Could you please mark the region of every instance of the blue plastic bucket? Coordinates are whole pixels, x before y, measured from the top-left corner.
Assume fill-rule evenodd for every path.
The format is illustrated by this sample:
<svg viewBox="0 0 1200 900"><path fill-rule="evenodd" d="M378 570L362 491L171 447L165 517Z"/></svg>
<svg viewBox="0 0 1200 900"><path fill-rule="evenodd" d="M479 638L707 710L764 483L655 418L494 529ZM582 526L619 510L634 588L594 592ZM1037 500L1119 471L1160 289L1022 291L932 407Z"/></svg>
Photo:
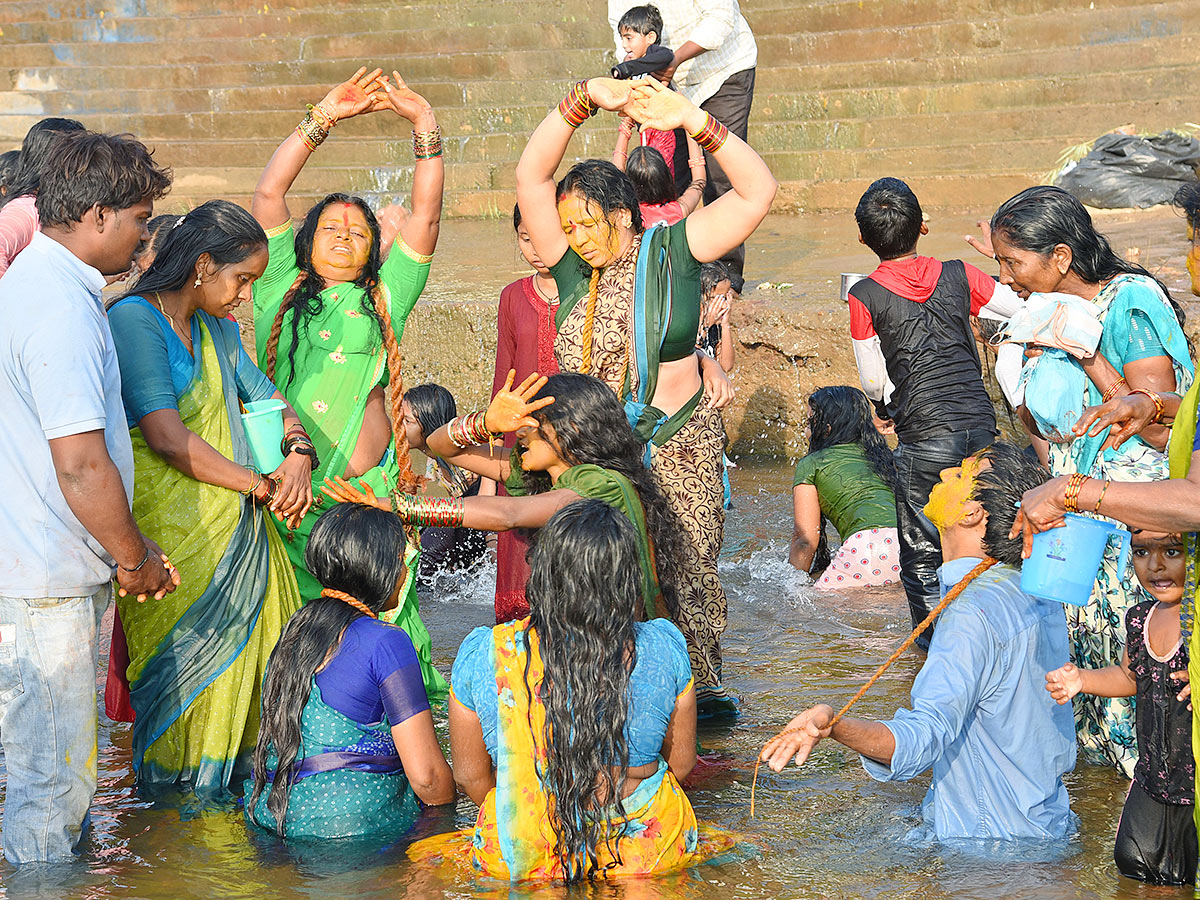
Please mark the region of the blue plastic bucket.
<svg viewBox="0 0 1200 900"><path fill-rule="evenodd" d="M1118 570L1124 571L1130 547L1130 533L1111 523L1066 512L1064 526L1042 532L1034 536L1031 555L1022 565L1021 586L1023 591L1034 596L1086 607L1109 540L1115 536L1120 544Z"/></svg>
<svg viewBox="0 0 1200 900"><path fill-rule="evenodd" d="M282 411L287 405L280 399L268 399L244 404L246 410L241 416L250 446L253 460L260 472L271 473L283 462L282 445L284 435Z"/></svg>

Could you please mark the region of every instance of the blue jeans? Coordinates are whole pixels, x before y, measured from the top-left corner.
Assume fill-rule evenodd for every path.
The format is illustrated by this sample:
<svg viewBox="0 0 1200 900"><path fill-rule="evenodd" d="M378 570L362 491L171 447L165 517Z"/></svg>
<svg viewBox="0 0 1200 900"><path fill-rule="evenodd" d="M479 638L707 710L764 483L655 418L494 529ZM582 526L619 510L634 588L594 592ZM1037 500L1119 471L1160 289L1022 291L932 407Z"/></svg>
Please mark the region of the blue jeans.
<svg viewBox="0 0 1200 900"><path fill-rule="evenodd" d="M77 850L88 823L88 812L97 784L97 706L96 687L99 623L111 600L112 586L106 585L92 596L30 599L0 596L0 744L4 750L7 778L3 823L3 856L13 865L68 859Z"/></svg>
<svg viewBox="0 0 1200 900"><path fill-rule="evenodd" d="M942 470L960 465L963 459L992 444L996 437L990 430L974 429L950 433L909 443L901 442L894 453L897 483L895 493L898 527L901 580L906 592L914 629L941 600L937 571L942 562L940 535L922 512L932 488L939 480ZM918 646L927 650L933 635L932 627L917 640Z"/></svg>

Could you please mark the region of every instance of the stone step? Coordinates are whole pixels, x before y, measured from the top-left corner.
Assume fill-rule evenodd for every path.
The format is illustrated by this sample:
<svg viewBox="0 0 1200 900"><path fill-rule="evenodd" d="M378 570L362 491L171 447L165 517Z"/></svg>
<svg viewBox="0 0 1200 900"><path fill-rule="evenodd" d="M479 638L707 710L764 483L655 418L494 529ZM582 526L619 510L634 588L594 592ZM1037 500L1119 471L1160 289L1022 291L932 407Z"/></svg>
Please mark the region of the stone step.
<svg viewBox="0 0 1200 900"><path fill-rule="evenodd" d="M126 65L155 65L163 60L162 42L171 45L171 58L181 63L263 58L288 59L388 59L410 47L433 48L446 60L463 53L480 62L479 74L500 64L488 56L520 57L525 52L545 53L549 49L580 49L608 51L607 27L582 28L573 23L545 23L534 29L518 24L490 24L486 27L456 26L412 30L386 27L377 30L304 36L306 32L293 29L247 36L193 37L187 34L183 22L179 36L157 40L123 40L116 32L102 40L47 43L43 36L24 43L2 39L9 65L46 65L47 53L59 64L101 65L111 61L117 46ZM1076 11L1077 24L1060 9L994 20L951 21L814 32L797 20L791 32L773 33L768 29L757 36L761 57L767 63L799 58L831 63L889 60L900 42L909 58L945 55L976 48L999 52L1035 47L1073 47L1092 44L1105 45L1138 36L1167 36L1193 30L1200 21L1200 5L1187 0L1152 5Z"/></svg>
<svg viewBox="0 0 1200 900"><path fill-rule="evenodd" d="M1111 103L1186 94L1195 84L1196 66L1191 63L1139 70L1066 75L1050 80L1041 75L1006 81L979 81L932 85L906 85L892 88L791 92L757 89L753 123L800 120L839 120L881 116L905 116L998 109L1064 108L1100 97ZM77 115L82 108L93 114L184 113L208 109L215 112L303 110L305 104L316 100L322 89L310 84L253 86L233 89L49 90L0 93L0 112L30 115ZM521 121L540 119L562 96L562 81L490 82L477 85L446 82L412 85L437 108L447 135L463 123L475 129L480 119L509 121L513 103L519 103ZM463 107L476 113L460 114Z"/></svg>

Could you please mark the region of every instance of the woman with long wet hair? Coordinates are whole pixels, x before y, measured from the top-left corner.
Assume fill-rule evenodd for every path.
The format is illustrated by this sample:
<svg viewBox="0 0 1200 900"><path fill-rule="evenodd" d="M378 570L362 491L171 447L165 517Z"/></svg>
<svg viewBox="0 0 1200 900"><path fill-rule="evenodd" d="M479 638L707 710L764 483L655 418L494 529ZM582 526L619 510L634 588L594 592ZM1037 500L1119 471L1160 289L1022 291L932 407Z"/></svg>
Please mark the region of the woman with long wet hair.
<svg viewBox="0 0 1200 900"><path fill-rule="evenodd" d="M473 630L460 647L453 669L450 725L455 781L481 807L473 829L420 841L409 850L415 860L469 857L476 873L513 881L586 878L667 871L697 861L699 837L695 815L679 784L696 764L696 699L685 641L676 627L666 620L636 621L641 600L638 538L627 518L607 503L583 499L559 510L539 533L533 547L527 593L531 611L526 619Z"/></svg>
<svg viewBox="0 0 1200 900"><path fill-rule="evenodd" d="M694 350L700 311L699 267L742 243L766 217L777 186L761 157L717 120L654 79L634 81L595 78L575 84L556 110L551 111L531 136L517 168L517 196L533 246L560 286L555 353L561 370L595 375L619 396L640 440L647 442L654 471L688 535L691 548L679 594L681 628L688 640L702 713L730 714L736 709L721 682L720 637L727 625L726 598L717 570L724 525L724 428L719 408L726 401L729 382L719 364ZM667 131L683 126L731 177L732 190L675 225L644 227L641 211L631 180L608 160L587 160L576 165L556 184L555 175L577 127L600 109L622 111L644 125Z"/></svg>
<svg viewBox="0 0 1200 900"><path fill-rule="evenodd" d="M819 590L886 585L899 581L897 524L893 486L895 474L891 451L874 425L870 403L860 390L845 385L820 388L809 397L809 452L797 463L793 484L794 528L789 555L790 564L813 575ZM831 560L825 535L825 518L831 519L843 542Z"/></svg>
<svg viewBox="0 0 1200 900"><path fill-rule="evenodd" d="M500 532L516 528L536 529L546 524L560 508L583 499L601 499L627 515L639 538L643 617L670 616L679 625L677 596L682 561L689 545L654 475L642 462L642 447L627 422L617 398L596 378L572 373L540 378L535 373L514 389L511 372L503 389L496 394L487 410L459 417L427 437L428 449L451 464L504 484L510 496L448 498L400 497L394 504L344 480L328 483L322 490L340 502L361 502L396 511L406 524L459 526ZM507 456L503 451L503 434L516 432L517 444Z"/></svg>
<svg viewBox="0 0 1200 900"><path fill-rule="evenodd" d="M247 820L285 837L307 839L385 833L393 837L409 829L421 810L418 801L434 806L454 801L453 777L436 738L420 666L411 640L402 629L379 621L380 613L398 604L406 579L402 550L408 538L396 517L362 505L341 505L323 514L312 529L306 551L307 568L323 585L321 594L290 618L270 658L262 691L263 718L254 755L254 772L245 784Z"/></svg>
<svg viewBox="0 0 1200 900"><path fill-rule="evenodd" d="M311 448L291 407L283 410L285 425L298 429L284 461L271 473L255 469L239 409L242 403L283 397L245 353L236 324L225 318L237 305L249 301L253 284L267 266L267 243L262 228L243 208L216 199L174 219L136 289L114 303L108 313L122 376L122 395L133 442L135 481L132 510L141 530L172 549L172 560L182 576L178 590L157 601L139 604L133 596L117 599L125 641L114 640L114 660L123 642L128 646L127 667L109 673L113 691L127 674L133 715L133 766L140 784L179 784L203 792L222 791L246 762L258 729L259 685L263 666L285 622L301 603L286 550L267 513L297 522L311 504Z"/></svg>
<svg viewBox="0 0 1200 900"><path fill-rule="evenodd" d="M400 408L403 390L399 344L407 318L424 288L439 231L444 175L440 133L430 104L393 73L392 78L362 68L350 80L333 88L276 150L256 186L251 211L269 235L270 261L254 292L255 334L259 365L277 384L299 414L315 444L320 465L313 473L314 488L330 475L364 479L382 496L416 489L418 480L410 467ZM387 109L413 125L415 161L411 211L384 262L378 222L364 199L342 193L328 194L309 211L295 234L285 196L307 161L341 120ZM414 539L406 552L410 578L405 601L388 614L408 632L418 650L431 698L444 698L447 684L432 664L429 636L418 614L415 584L418 550ZM313 509L289 534L287 546L304 600L315 598L321 587L304 566L306 541L319 512ZM385 406L385 389L391 386L390 417Z"/></svg>
<svg viewBox="0 0 1200 900"><path fill-rule="evenodd" d="M1023 418L1036 432L1048 439L1052 475L1144 483L1169 477L1165 450L1170 428L1154 425L1115 450L1103 448L1109 432L1076 434L1072 431L1083 409L1136 391L1184 393L1193 381L1194 368L1179 309L1163 285L1144 268L1119 258L1080 202L1061 188L1039 186L1024 190L1001 205L991 220L991 244L1000 267L1000 280L1026 298L1032 293L1069 293L1090 302L1103 329L1095 355L1079 360L1053 347L1025 364ZM1115 552L1106 556L1087 607L1067 607L1073 662L1081 668L1099 668L1120 663L1124 650L1126 609L1146 598L1131 570L1119 571ZM1105 698L1079 695L1075 701L1076 726L1083 753L1090 763L1113 764L1130 777L1137 756L1132 703L1128 698ZM1077 511L1104 514L1099 505Z"/></svg>

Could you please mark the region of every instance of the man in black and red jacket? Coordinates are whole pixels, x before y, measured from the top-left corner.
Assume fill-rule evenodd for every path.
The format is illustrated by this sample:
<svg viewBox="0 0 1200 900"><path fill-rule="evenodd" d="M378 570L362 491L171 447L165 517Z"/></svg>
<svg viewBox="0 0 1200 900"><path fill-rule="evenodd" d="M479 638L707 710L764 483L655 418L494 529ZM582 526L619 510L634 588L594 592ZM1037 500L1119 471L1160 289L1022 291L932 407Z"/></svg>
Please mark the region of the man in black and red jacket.
<svg viewBox="0 0 1200 900"><path fill-rule="evenodd" d="M928 232L916 194L899 178L882 178L870 185L855 210L860 239L881 261L874 273L852 286L849 297L851 336L863 390L875 403L881 418L893 420L898 439L895 492L900 546L901 579L907 595L914 627L939 600L937 569L941 562L940 535L922 511L942 470L960 465L964 458L991 444L996 434L996 411L984 386L970 316L1008 319L1022 302L1015 293L976 268L957 260L943 262L916 254L917 239ZM926 650L932 629L917 642Z"/></svg>

